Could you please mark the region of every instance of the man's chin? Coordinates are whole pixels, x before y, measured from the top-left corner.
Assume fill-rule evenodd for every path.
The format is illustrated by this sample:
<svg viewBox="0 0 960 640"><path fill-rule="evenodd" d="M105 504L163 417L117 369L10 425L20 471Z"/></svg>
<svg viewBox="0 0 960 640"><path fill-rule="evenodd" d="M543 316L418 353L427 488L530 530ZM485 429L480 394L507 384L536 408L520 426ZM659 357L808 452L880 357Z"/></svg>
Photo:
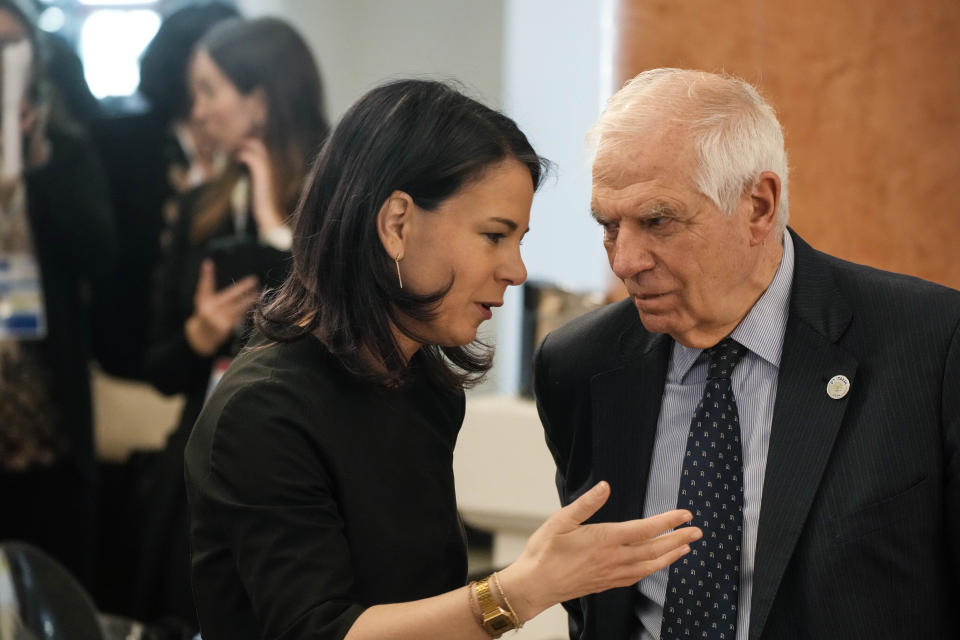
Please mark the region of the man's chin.
<svg viewBox="0 0 960 640"><path fill-rule="evenodd" d="M640 309L638 304L638 313L641 323L648 332L655 333L672 334L678 330L679 324L675 315L670 313L659 311L653 311L645 309Z"/></svg>

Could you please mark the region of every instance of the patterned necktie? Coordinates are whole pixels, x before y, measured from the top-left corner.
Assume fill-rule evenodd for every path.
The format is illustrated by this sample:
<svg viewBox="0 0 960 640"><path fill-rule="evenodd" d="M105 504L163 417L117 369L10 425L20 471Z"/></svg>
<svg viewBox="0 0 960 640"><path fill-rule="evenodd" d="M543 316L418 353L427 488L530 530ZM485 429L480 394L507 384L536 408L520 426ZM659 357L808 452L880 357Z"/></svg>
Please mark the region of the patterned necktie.
<svg viewBox="0 0 960 640"><path fill-rule="evenodd" d="M708 376L702 399L693 415L682 468L677 508L687 509L695 516L690 524L701 528L704 537L690 545L692 551L670 567L660 640L689 640L693 639L732 640L736 639L742 533L743 486L742 479L742 454L738 413L729 376L747 349L732 339L727 338L706 351L710 359Z"/></svg>

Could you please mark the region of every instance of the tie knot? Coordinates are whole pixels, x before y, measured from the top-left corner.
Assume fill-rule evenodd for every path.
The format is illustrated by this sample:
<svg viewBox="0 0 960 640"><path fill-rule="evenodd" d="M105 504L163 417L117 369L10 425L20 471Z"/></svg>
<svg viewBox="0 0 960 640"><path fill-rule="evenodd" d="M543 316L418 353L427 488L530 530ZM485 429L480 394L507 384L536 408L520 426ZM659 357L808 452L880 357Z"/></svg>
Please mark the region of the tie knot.
<svg viewBox="0 0 960 640"><path fill-rule="evenodd" d="M746 347L740 344L731 338L727 337L715 346L706 350L709 357L708 379L729 379L734 368L738 363L747 351Z"/></svg>

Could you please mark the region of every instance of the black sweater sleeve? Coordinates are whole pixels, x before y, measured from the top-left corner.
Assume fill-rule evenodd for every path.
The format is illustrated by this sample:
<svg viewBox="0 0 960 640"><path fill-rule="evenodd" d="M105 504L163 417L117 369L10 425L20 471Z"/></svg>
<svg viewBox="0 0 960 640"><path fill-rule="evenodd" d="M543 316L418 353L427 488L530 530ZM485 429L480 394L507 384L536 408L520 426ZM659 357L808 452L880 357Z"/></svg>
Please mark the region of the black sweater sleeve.
<svg viewBox="0 0 960 640"><path fill-rule="evenodd" d="M193 218L192 197L181 198L179 205L180 213L172 226L168 245L164 251L158 276L157 289L155 297L151 339L145 358L145 376L158 390L165 394L188 393L204 386L210 374L213 357L205 357L194 352L186 338L185 324L192 311L182 302L188 295L191 300L196 286L196 258L192 255L196 249L191 242L189 233Z"/></svg>

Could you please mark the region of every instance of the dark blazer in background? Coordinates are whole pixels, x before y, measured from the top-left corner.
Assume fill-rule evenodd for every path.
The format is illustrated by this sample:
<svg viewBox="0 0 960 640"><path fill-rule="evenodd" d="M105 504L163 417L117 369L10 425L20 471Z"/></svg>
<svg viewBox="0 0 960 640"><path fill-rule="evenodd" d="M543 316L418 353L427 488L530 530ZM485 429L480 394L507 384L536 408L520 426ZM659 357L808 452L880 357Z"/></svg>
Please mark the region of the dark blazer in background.
<svg viewBox="0 0 960 640"><path fill-rule="evenodd" d="M118 242L116 267L99 285L99 294L93 309L93 335L95 355L101 368L110 374L127 378L144 379L144 356L149 345L155 273L161 258L160 236L164 226L163 207L175 194L168 177L169 166L175 161L186 162L179 158L179 147L169 132L169 123L166 118L142 105L138 108L127 105L134 100L116 101L107 100L108 107L91 124L91 130L108 176Z"/></svg>
<svg viewBox="0 0 960 640"><path fill-rule="evenodd" d="M38 465L26 471L0 472L0 540L17 539L36 545L65 565L89 590L95 586L96 527L98 486L89 370L91 355L91 300L100 292L95 286L113 269L116 241L107 183L91 142L83 135L73 130L51 129L48 133L52 152L48 163L26 174L28 216L41 274L48 333L43 340L27 345L38 350L45 374L49 376L50 400L55 432L62 438L63 452L56 462L50 466Z"/></svg>
<svg viewBox="0 0 960 640"><path fill-rule="evenodd" d="M794 234L795 268L775 405L758 532L750 628L750 639L827 638L960 638L960 292L914 278L855 265L817 252ZM564 505L601 480L610 482L613 495L594 520L619 521L641 517L672 338L646 332L630 300L589 313L546 337L535 358L535 390L548 444L557 465L557 486ZM612 590L568 603L572 639L626 639L637 623L633 610L636 586ZM839 373L850 379L850 393L836 401L826 394L826 382Z"/></svg>

